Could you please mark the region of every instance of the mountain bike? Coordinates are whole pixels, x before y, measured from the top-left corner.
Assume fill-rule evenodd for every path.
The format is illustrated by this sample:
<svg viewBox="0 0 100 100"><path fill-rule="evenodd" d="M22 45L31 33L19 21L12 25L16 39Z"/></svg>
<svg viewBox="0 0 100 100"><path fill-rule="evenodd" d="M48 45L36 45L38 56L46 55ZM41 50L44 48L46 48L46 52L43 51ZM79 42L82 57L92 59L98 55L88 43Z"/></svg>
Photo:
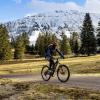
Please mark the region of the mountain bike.
<svg viewBox="0 0 100 100"><path fill-rule="evenodd" d="M53 68L50 69L47 65L43 66L42 70L41 71L41 75L44 81L49 81L52 76L54 76L54 73L57 72L57 76L59 81L63 82L67 82L68 81L70 76L70 72L68 66L60 64L59 62L59 58L57 58L54 62Z"/></svg>

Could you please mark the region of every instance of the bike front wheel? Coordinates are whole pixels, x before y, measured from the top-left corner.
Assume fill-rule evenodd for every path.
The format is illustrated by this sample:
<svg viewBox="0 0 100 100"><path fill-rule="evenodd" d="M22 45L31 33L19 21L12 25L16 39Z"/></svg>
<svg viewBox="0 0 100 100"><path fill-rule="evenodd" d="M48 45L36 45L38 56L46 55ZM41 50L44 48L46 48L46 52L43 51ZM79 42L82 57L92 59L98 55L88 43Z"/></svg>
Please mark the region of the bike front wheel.
<svg viewBox="0 0 100 100"><path fill-rule="evenodd" d="M57 70L57 74L58 80L60 80L62 82L67 82L69 80L70 74L69 68L65 65L60 65Z"/></svg>
<svg viewBox="0 0 100 100"><path fill-rule="evenodd" d="M42 70L41 71L41 75L44 81L48 81L51 77L51 76L48 72L48 66L43 66Z"/></svg>

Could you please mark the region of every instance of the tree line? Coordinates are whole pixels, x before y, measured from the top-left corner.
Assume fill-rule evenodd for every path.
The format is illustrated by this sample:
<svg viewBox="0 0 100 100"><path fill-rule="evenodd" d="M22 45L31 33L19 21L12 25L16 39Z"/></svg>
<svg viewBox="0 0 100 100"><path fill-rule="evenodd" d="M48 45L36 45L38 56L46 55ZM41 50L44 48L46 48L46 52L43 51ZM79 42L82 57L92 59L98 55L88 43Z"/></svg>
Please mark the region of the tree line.
<svg viewBox="0 0 100 100"><path fill-rule="evenodd" d="M54 33L53 33L49 31L44 31L40 33L35 44L30 46L29 43L29 38L28 33L24 32L25 33L22 33L15 38L13 37L10 39L8 32L5 26L4 25L0 25L0 60L18 59L22 59L23 58L25 53L28 53L36 55L44 56L45 50L46 47L53 42L56 42L58 46L58 47L65 55L68 54L75 54L77 57L80 54L84 55L88 55L88 56L92 54L96 54L98 50L99 53L100 51L100 22L98 22L97 35L94 34L94 29L92 23L91 17L90 17L89 13L86 13L83 23L82 29L80 34L76 32L72 32L70 37L69 39L63 31L62 31L60 40Z"/></svg>
<svg viewBox="0 0 100 100"><path fill-rule="evenodd" d="M86 13L83 23L82 30L81 28L81 32L80 34L76 32L72 32L70 38L67 37L63 31L62 31L61 35L61 39L58 39L55 34L55 38L51 38L54 36L54 33L44 32L40 33L35 45L37 49L35 50L37 50L39 55L43 56L45 51L45 47L49 46L47 45L55 41L58 43L58 47L63 53L63 54L67 55L68 54L75 54L73 55L78 56L80 54L89 56L89 55L93 54L93 55L97 53L97 51L100 52L100 22L98 23L97 34L96 36L94 33L94 29L92 23L91 17L90 17L89 13Z"/></svg>

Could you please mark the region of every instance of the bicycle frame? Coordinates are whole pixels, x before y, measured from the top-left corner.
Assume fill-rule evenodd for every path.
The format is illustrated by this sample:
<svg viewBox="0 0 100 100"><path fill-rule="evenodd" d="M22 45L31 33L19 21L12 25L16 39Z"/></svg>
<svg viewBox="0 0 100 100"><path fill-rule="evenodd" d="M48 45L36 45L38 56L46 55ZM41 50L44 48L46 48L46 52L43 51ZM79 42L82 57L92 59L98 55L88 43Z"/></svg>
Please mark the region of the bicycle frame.
<svg viewBox="0 0 100 100"><path fill-rule="evenodd" d="M59 63L59 58L56 59L54 59L54 64L53 67L51 68L51 71L49 70L49 67L46 65L46 66L43 66L42 70L41 70L41 76L42 76L43 80L47 81L50 80L50 78L54 76L55 72L57 72L57 76L58 78L61 82L67 82L70 76L70 72L67 66ZM62 75L64 75L64 77ZM63 68L65 68L63 69ZM66 69L66 70L65 70ZM64 71L63 70L64 70ZM65 74L66 73L66 74Z"/></svg>
<svg viewBox="0 0 100 100"><path fill-rule="evenodd" d="M58 57L54 63L54 68L53 73L54 75L56 68L57 70L58 65L60 65L59 60L59 59Z"/></svg>

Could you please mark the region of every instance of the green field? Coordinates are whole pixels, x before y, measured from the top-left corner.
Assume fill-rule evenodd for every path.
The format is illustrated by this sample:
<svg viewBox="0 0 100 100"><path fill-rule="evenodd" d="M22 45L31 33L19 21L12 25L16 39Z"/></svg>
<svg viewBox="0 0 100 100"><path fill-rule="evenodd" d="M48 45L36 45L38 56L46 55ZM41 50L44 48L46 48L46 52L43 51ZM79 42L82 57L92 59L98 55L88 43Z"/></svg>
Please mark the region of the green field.
<svg viewBox="0 0 100 100"><path fill-rule="evenodd" d="M36 72L40 73L41 69L43 66L44 65L48 64L48 62L43 58L35 58L31 59L25 59L21 61L11 61L5 62L0 64L0 74L14 74L29 73L36 73ZM65 59L61 59L60 62L62 64L68 65L71 73L74 74L85 74L92 73L99 74L100 72L100 55L95 55L97 56L81 57L66 57Z"/></svg>

